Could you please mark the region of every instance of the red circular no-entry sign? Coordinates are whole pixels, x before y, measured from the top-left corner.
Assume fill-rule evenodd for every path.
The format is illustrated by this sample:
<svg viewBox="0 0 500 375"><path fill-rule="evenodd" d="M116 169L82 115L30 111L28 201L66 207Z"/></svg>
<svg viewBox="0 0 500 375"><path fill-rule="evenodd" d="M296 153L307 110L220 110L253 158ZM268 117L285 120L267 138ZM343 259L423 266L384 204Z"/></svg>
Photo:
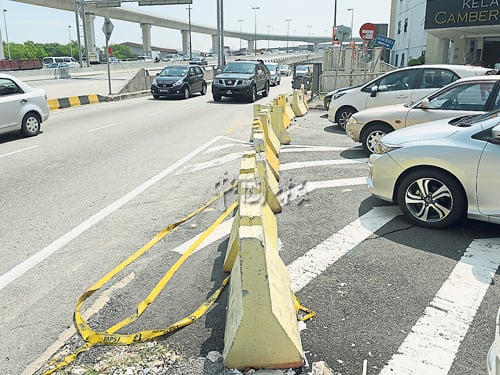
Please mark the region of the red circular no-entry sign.
<svg viewBox="0 0 500 375"><path fill-rule="evenodd" d="M370 23L364 23L360 28L359 32L362 39L367 41L370 40L374 39L377 33L375 25L374 25Z"/></svg>

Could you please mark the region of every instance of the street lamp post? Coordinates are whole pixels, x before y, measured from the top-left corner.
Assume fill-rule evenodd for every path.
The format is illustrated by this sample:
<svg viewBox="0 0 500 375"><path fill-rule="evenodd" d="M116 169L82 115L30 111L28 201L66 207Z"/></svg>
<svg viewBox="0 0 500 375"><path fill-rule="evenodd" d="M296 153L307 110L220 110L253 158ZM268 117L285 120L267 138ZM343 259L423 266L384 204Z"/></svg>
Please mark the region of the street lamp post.
<svg viewBox="0 0 500 375"><path fill-rule="evenodd" d="M256 17L257 11L261 8L259 7L252 7L252 10L254 10L254 55L256 55L257 47L257 40L256 36L257 26L257 15Z"/></svg>
<svg viewBox="0 0 500 375"><path fill-rule="evenodd" d="M271 25L268 25L266 26L268 30L268 51L270 48L270 38L269 40L270 36L270 33Z"/></svg>
<svg viewBox="0 0 500 375"><path fill-rule="evenodd" d="M289 19L285 19L285 20L287 23L287 38L286 49L287 51L285 52L288 52L289 44L289 30L290 22L293 20Z"/></svg>
<svg viewBox="0 0 500 375"><path fill-rule="evenodd" d="M5 9L3 9L4 27L5 28L6 40L8 51L8 55L9 61L11 58L10 46L9 41L7 27L6 18L6 14L7 10Z"/></svg>
<svg viewBox="0 0 500 375"><path fill-rule="evenodd" d="M306 26L308 27L308 36L310 40L311 34L311 30L312 26L310 25ZM309 44L309 40L308 43L306 44Z"/></svg>
<svg viewBox="0 0 500 375"><path fill-rule="evenodd" d="M353 13L354 9L353 8L349 8L346 10L351 12L351 23L350 27L351 25L350 40L352 43L353 39Z"/></svg>
<svg viewBox="0 0 500 375"><path fill-rule="evenodd" d="M71 33L71 25L68 25L68 33L69 37L70 51L70 57L72 57L72 48Z"/></svg>
<svg viewBox="0 0 500 375"><path fill-rule="evenodd" d="M239 24L239 30L240 34L239 43L239 50L241 53L242 43L241 33L242 31L242 25L243 19L240 19L238 20Z"/></svg>
<svg viewBox="0 0 500 375"><path fill-rule="evenodd" d="M188 15L189 33L189 52L190 60L192 60L192 45L191 38L192 34L191 25L191 9L192 9L190 5L186 8L188 11Z"/></svg>

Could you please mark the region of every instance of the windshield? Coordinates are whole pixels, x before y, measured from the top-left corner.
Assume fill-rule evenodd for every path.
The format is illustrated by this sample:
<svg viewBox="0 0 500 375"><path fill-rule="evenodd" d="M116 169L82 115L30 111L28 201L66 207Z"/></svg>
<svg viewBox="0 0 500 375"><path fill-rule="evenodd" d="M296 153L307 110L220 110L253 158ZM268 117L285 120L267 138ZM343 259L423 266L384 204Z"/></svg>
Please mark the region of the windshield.
<svg viewBox="0 0 500 375"><path fill-rule="evenodd" d="M159 75L159 76L164 77L178 77L186 75L188 68L187 66L179 66L177 67L168 67L164 69L163 70Z"/></svg>
<svg viewBox="0 0 500 375"><path fill-rule="evenodd" d="M234 63L229 63L224 67L223 72L226 73L237 73L248 74L252 74L255 72L253 63L236 62Z"/></svg>
<svg viewBox="0 0 500 375"><path fill-rule="evenodd" d="M495 118L496 117L500 117L500 109L498 109L493 111L481 114L467 116L454 119L449 122L450 125L461 127L469 127L477 123L483 122L483 121Z"/></svg>
<svg viewBox="0 0 500 375"><path fill-rule="evenodd" d="M277 64L266 64L266 67L271 71L276 70L277 66Z"/></svg>

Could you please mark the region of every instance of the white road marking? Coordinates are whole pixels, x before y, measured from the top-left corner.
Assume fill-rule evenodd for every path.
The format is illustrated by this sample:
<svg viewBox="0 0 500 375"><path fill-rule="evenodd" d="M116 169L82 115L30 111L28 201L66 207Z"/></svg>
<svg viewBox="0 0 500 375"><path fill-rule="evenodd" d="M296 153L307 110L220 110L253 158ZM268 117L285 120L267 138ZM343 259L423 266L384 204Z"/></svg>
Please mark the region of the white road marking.
<svg viewBox="0 0 500 375"><path fill-rule="evenodd" d="M334 151L339 152L351 149L352 148L346 147L339 147L317 146L302 146L294 145L290 147L286 147L282 146L279 151L284 153L297 152L323 152Z"/></svg>
<svg viewBox="0 0 500 375"><path fill-rule="evenodd" d="M10 152L5 154L1 154L0 157L1 158L5 157L18 153L26 151L39 147L41 145L35 145L33 146L27 147L22 149Z"/></svg>
<svg viewBox="0 0 500 375"><path fill-rule="evenodd" d="M148 113L147 116L152 116L162 113L161 111L155 111L157 112Z"/></svg>
<svg viewBox="0 0 500 375"><path fill-rule="evenodd" d="M242 151L237 153L230 153L225 155L220 158L213 159L206 162L203 162L184 167L174 174L179 175L185 173L194 172L210 168L221 165L228 162L243 158L242 157Z"/></svg>
<svg viewBox="0 0 500 375"><path fill-rule="evenodd" d="M7 272L0 276L0 291L2 289L53 254L68 243L121 207L158 182L197 155L222 138L218 136L205 143L153 177L120 198L86 220L82 223L51 243L47 246L24 261L17 265Z"/></svg>
<svg viewBox="0 0 500 375"><path fill-rule="evenodd" d="M198 251L216 241L217 241L226 236L230 233L232 225L234 218L225 221L218 226L198 247L195 251ZM188 241L171 250L180 254L184 254L187 249L203 234L199 234Z"/></svg>
<svg viewBox="0 0 500 375"><path fill-rule="evenodd" d="M423 374L444 375L448 374L455 358L456 353L470 326L500 264L500 238L474 240L470 245L450 275L403 342L396 353L382 370L379 375L397 374L402 375L412 375Z"/></svg>
<svg viewBox="0 0 500 375"><path fill-rule="evenodd" d="M291 284L291 288L294 292L298 292L310 282L338 260L383 226L401 213L397 207L392 206L374 208L342 229L314 247L303 255L292 262L288 267Z"/></svg>
<svg viewBox="0 0 500 375"><path fill-rule="evenodd" d="M213 153L227 148L237 147L246 146L245 144L241 144L229 143L230 144L226 144L219 146L215 146L211 148L206 150L204 153L205 154Z"/></svg>
<svg viewBox="0 0 500 375"><path fill-rule="evenodd" d="M326 160L321 160L305 162L293 162L281 164L279 168L281 172L282 171L295 169L313 167L322 166L337 165L356 164L360 164L367 163L368 159L366 158L361 158L359 159L348 159Z"/></svg>
<svg viewBox="0 0 500 375"><path fill-rule="evenodd" d="M116 126L116 123L113 123L106 125L96 128L89 130L89 132L92 132L104 129L109 127Z"/></svg>

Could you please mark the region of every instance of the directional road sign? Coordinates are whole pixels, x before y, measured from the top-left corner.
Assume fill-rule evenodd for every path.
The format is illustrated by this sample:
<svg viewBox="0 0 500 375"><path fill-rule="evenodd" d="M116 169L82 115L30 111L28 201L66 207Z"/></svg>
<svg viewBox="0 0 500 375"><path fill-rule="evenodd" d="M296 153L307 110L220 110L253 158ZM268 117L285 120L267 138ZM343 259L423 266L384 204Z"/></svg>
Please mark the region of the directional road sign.
<svg viewBox="0 0 500 375"><path fill-rule="evenodd" d="M392 49L394 45L395 41L394 39L379 34L379 35L376 36L374 42L375 46L381 46L385 47L389 49Z"/></svg>

